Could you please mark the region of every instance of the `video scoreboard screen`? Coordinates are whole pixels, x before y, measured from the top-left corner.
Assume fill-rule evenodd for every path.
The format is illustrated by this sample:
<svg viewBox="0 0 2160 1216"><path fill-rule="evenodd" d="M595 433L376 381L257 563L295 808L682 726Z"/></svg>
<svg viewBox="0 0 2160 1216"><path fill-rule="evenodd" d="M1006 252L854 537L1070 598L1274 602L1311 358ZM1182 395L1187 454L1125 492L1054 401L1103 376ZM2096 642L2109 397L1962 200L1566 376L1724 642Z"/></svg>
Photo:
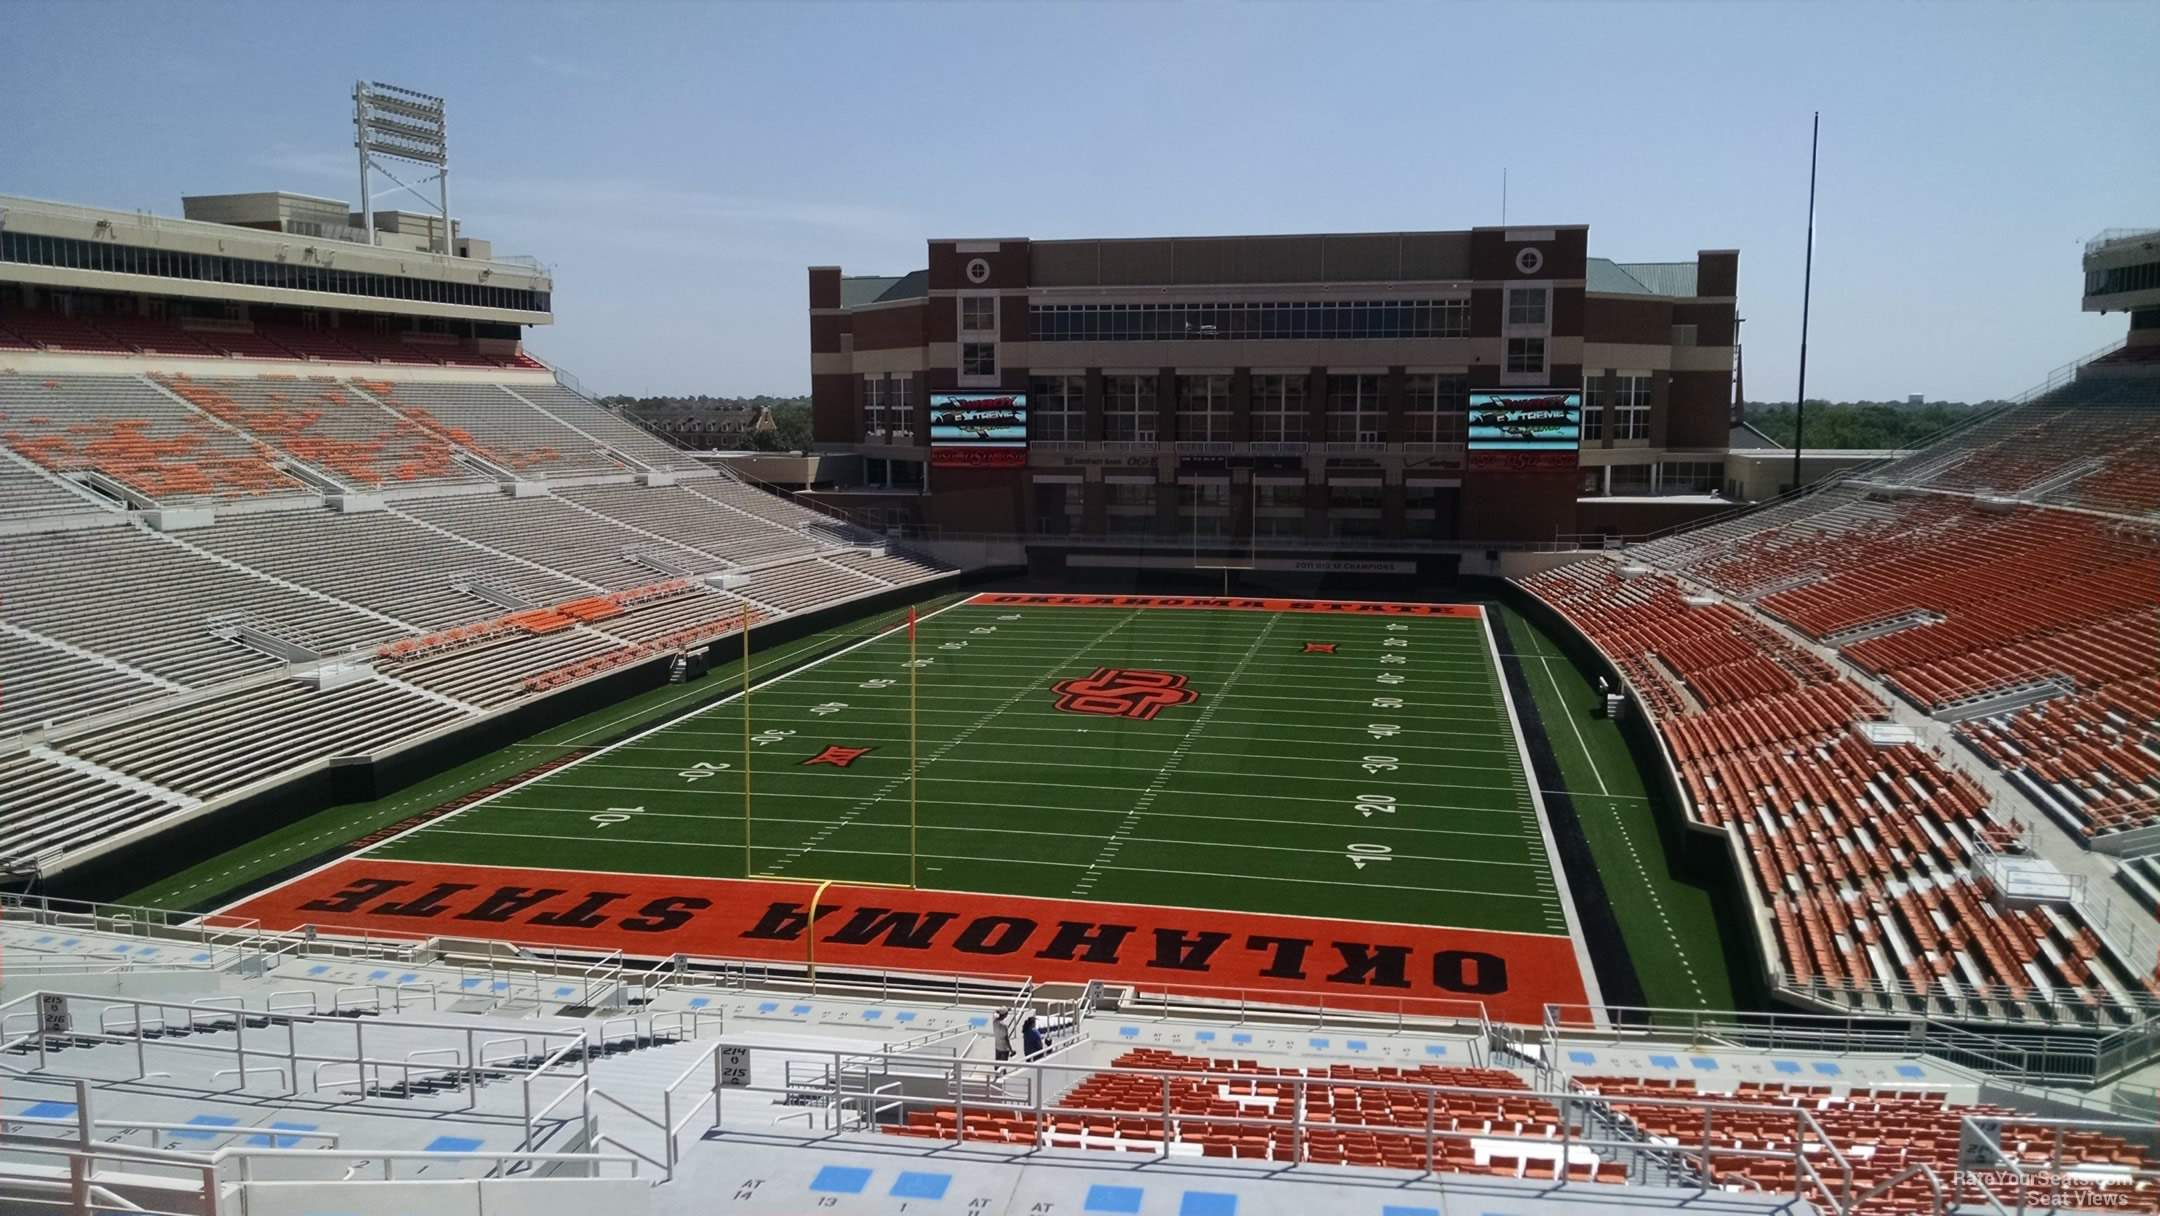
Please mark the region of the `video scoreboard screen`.
<svg viewBox="0 0 2160 1216"><path fill-rule="evenodd" d="M1026 463L1028 399L1024 392L988 391L956 391L930 394L930 438L933 465L949 467L1001 468L1020 467Z"/></svg>
<svg viewBox="0 0 2160 1216"><path fill-rule="evenodd" d="M1027 435L1027 395L1019 392L953 392L931 394L930 440L933 447L1025 447Z"/></svg>
<svg viewBox="0 0 2160 1216"><path fill-rule="evenodd" d="M1580 447L1582 400L1580 391L1569 390L1473 392L1469 397L1468 444L1469 451L1573 452Z"/></svg>

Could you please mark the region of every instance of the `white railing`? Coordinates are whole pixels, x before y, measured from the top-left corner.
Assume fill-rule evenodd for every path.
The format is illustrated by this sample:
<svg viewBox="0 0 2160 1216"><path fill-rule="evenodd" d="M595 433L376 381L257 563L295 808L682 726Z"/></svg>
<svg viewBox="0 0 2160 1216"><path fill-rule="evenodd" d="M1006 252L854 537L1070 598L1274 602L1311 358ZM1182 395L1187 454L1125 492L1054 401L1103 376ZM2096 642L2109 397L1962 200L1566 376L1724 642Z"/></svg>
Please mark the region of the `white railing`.
<svg viewBox="0 0 2160 1216"><path fill-rule="evenodd" d="M1567 1047L1593 1045L1634 1046L1708 1044L1744 1050L1812 1051L1828 1054L1874 1054L1924 1055L2016 1083L2093 1086L2142 1065L2160 1053L2160 1021L2151 1020L2104 1034L2030 1032L2006 1026L2002 1035L1991 1034L1931 1018L1868 1017L1859 1019L1832 1014L1727 1012L1680 1008L1596 1007L1553 1004L1546 1007L1543 1056L1557 1059ZM1596 1014L1606 1019L1594 1025L1588 1020Z"/></svg>
<svg viewBox="0 0 2160 1216"><path fill-rule="evenodd" d="M715 1126L725 1135L728 1101L753 1100L752 1112L739 1117L763 1138L778 1130L763 1114L773 1102L797 1104L810 1097L829 1112L851 1104L889 1113L878 1125L941 1141L987 1141L1021 1151L1090 1147L1088 1125L1145 1119L1151 1126L1128 1141L1120 1131L1117 1148L1151 1153L1158 1160L1201 1157L1230 1138L1265 1141L1272 1157L1302 1165L1318 1139L1351 1132L1403 1149L1386 1158L1428 1175L1449 1171L1446 1149L1475 1137L1490 1151L1552 1161L1555 1185L1588 1180L1597 1164L1624 1164L1631 1180L1704 1190L1743 1183L1716 1165L1736 1157L1788 1162L1810 1199L1841 1213L1851 1212L1855 1168L1808 1109L1690 1096L1624 1100L1645 1107L1671 1108L1702 1119L1703 1135L1695 1140L1655 1143L1612 1114L1607 1098L1575 1091L1459 1086L1314 1074L1108 1066L1035 1060L953 1061L943 1073L945 1096L920 1096L878 1079L895 1075L925 1076L919 1062L887 1054L876 1056L879 1067L858 1072L859 1088L848 1089L838 1065L843 1054L741 1045L748 1071L715 1091ZM1387 1096L1388 1107L1411 1112L1408 1121L1370 1121L1337 1109L1318 1116L1310 1095L1348 1084ZM1787 1119L1793 1127L1771 1147L1736 1147L1712 1125L1720 1114ZM1093 1106L1063 1098L1087 1078L1122 1079L1155 1093L1146 1106ZM1502 1117L1540 1130L1456 1129L1453 1124L1450 1099L1497 1104L1524 1115ZM829 1094L790 1084L788 1068L758 1068L760 1053L773 1053L802 1065L823 1055L830 1063L806 1074L842 1076L843 1085ZM1237 1115L1204 1112L1178 1100L1196 1084L1252 1098ZM797 1110L810 1135L820 1134L816 1109ZM781 1085L759 1084L755 1076L780 1072Z"/></svg>
<svg viewBox="0 0 2160 1216"><path fill-rule="evenodd" d="M1241 1026L1257 1024L1312 1029L1349 1029L1393 1034L1411 1031L1477 1033L1483 1039L1490 1036L1494 1024L1483 1002L1466 999L1403 997L1369 994L1340 998L1331 1006L1325 994L1227 987L1142 984L1125 990L1114 1011L1121 1017L1165 1020L1196 1019Z"/></svg>
<svg viewBox="0 0 2160 1216"><path fill-rule="evenodd" d="M2160 229L2130 227L2105 229L2085 243L2084 251L2089 254L2101 246L2110 242L2143 236L2160 234Z"/></svg>
<svg viewBox="0 0 2160 1216"><path fill-rule="evenodd" d="M2153 1160L2154 1127L2151 1122L2081 1117L2041 1118L2021 1114L2008 1116L1966 1115L1960 1119L1960 1157L1967 1167L1959 1172L1954 1200L1980 1200L2001 1216L2022 1215L2029 1209L2124 1209L2151 1203L2154 1184L2160 1181L2160 1170L2144 1164L2126 1166L2119 1162L2095 1163L2065 1152L2071 1137L2103 1136L2146 1147L2145 1161ZM2035 1151L2030 1141L2006 1149L2002 1139L2010 1129L2025 1131L2037 1127L2047 1133L2044 1157Z"/></svg>

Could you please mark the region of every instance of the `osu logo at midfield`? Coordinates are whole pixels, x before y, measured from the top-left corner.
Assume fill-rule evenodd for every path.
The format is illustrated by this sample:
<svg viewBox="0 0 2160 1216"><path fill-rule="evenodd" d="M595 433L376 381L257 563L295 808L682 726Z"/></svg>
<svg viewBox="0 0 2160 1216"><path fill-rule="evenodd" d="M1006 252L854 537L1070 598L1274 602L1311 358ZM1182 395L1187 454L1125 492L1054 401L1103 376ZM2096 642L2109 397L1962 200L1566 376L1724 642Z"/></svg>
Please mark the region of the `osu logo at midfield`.
<svg viewBox="0 0 2160 1216"><path fill-rule="evenodd" d="M1097 669L1089 676L1062 681L1052 688L1060 696L1054 707L1061 711L1150 720L1166 707L1190 703L1197 699L1197 692L1186 687L1187 677L1177 673L1104 667Z"/></svg>

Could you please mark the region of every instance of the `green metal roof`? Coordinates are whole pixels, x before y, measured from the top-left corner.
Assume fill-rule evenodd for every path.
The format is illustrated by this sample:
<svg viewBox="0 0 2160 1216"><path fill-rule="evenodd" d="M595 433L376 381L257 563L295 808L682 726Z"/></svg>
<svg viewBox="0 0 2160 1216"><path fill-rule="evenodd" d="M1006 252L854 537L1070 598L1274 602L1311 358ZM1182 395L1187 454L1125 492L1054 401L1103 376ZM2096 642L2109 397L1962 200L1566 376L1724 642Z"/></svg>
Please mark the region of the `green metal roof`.
<svg viewBox="0 0 2160 1216"><path fill-rule="evenodd" d="M853 307L904 299L927 298L927 271L919 270L904 276L846 276L841 279L841 307Z"/></svg>
<svg viewBox="0 0 2160 1216"><path fill-rule="evenodd" d="M1604 258L1587 258L1586 291L1594 293L1652 295L1674 297L1690 297L1696 294L1697 264L1690 262L1620 264Z"/></svg>
<svg viewBox="0 0 2160 1216"><path fill-rule="evenodd" d="M1678 297L1691 297L1697 294L1697 263L1692 262L1679 262L1618 264L1618 268L1643 285L1650 294Z"/></svg>
<svg viewBox="0 0 2160 1216"><path fill-rule="evenodd" d="M1594 293L1613 294L1650 294L1647 287L1624 271L1615 263L1607 259L1591 257L1587 259L1585 291Z"/></svg>
<svg viewBox="0 0 2160 1216"><path fill-rule="evenodd" d="M841 278L841 307L852 307L873 302L884 292L900 281L899 277L883 276L854 276Z"/></svg>

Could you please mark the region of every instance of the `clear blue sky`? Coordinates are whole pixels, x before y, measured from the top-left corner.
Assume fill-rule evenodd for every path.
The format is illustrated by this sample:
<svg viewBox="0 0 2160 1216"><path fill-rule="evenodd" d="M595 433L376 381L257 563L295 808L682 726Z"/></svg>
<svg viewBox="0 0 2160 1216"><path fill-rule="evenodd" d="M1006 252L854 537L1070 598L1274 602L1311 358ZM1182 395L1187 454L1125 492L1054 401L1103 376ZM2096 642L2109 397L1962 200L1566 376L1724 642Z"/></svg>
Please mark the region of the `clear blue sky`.
<svg viewBox="0 0 2160 1216"><path fill-rule="evenodd" d="M1698 248L1738 247L1750 397L1790 398L1798 333L1809 111L1824 111L1810 396L1976 398L2012 393L2122 333L2125 320L2078 313L2080 242L2104 227L2160 224L2160 4L1544 4L1024 3L128 5L17 0L7 7L9 119L0 125L0 192L176 214L181 194L282 189L357 199L348 88L360 76L443 94L450 104L453 207L471 233L554 266L558 323L531 344L599 392L806 392L805 265L836 262L854 274L916 269L928 236L1059 237L1456 228L1499 222L1501 168L1508 167L1512 222L1590 224L1593 254L1624 260L1689 259Z"/></svg>

